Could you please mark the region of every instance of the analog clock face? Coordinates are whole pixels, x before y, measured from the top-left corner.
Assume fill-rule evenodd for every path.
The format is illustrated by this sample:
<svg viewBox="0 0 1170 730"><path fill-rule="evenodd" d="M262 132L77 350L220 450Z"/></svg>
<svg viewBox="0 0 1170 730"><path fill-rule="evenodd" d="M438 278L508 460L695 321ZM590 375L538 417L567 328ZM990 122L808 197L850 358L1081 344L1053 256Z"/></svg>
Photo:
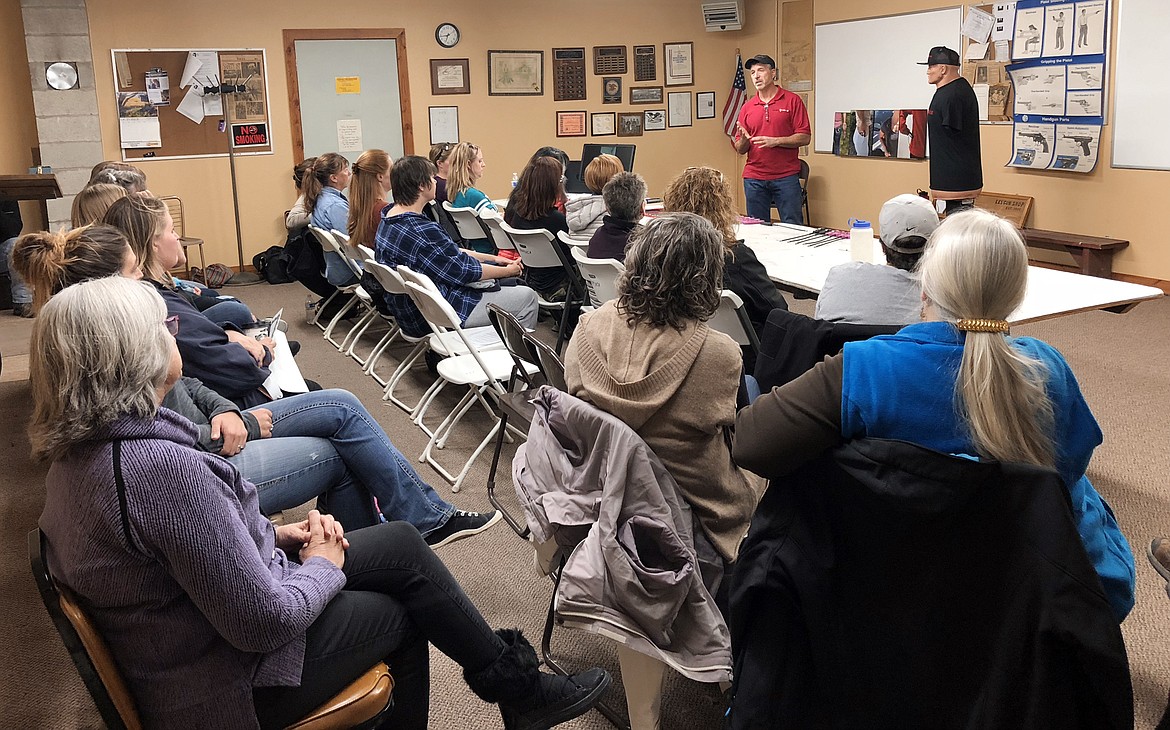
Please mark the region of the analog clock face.
<svg viewBox="0 0 1170 730"><path fill-rule="evenodd" d="M448 23L443 23L438 26L435 34L437 42L442 46L446 48L452 48L460 41L460 31L454 24Z"/></svg>

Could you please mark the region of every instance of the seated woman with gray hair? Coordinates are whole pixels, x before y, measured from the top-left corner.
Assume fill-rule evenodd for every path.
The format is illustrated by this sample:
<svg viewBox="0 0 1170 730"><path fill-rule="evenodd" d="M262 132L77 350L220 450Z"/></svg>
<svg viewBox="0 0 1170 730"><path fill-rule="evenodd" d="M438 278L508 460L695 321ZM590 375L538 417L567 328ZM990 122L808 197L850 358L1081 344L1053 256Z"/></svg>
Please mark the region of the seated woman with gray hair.
<svg viewBox="0 0 1170 730"><path fill-rule="evenodd" d="M626 245L632 232L638 227L645 212L646 183L640 175L630 172L618 172L603 187L602 194L607 212L603 218L602 224L590 238L587 250L588 257L596 259L612 258L624 262Z"/></svg>
<svg viewBox="0 0 1170 730"><path fill-rule="evenodd" d="M389 727L424 730L429 716L429 642L460 664L470 688L487 702L498 703L507 729L544 729L588 711L610 680L601 668L564 678L539 672L537 655L518 630L492 630L444 565L411 525L395 521L347 533L340 522L313 509L301 523L274 527L257 509L257 491L229 462L195 448L197 432L189 421L159 404L182 374L170 318L160 295L150 286L116 276L67 286L41 309L32 331L30 366L34 411L29 428L34 457L50 461L40 525L47 540L47 560L57 578L83 599L120 669L146 728L192 726L282 728L298 721L381 660L391 665L396 682Z"/></svg>

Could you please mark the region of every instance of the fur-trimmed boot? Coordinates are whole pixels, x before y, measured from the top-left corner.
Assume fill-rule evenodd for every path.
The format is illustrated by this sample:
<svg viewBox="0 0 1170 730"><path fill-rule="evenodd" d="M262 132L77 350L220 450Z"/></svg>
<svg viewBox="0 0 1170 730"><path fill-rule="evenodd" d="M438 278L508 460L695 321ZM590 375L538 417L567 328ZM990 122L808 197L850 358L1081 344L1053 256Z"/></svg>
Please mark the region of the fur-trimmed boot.
<svg viewBox="0 0 1170 730"><path fill-rule="evenodd" d="M601 668L594 668L566 677L541 672L535 650L518 629L500 629L495 632L506 645L500 657L485 669L472 673L465 670L464 676L470 688L483 700L499 704L506 730L546 730L585 713L596 703L611 681L609 674Z"/></svg>

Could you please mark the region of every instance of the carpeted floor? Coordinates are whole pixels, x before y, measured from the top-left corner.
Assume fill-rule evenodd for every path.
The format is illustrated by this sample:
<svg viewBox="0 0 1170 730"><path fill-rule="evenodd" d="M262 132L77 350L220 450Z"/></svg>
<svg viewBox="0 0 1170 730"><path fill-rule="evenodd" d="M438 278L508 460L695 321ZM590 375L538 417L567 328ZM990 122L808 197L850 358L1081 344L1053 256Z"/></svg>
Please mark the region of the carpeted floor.
<svg viewBox="0 0 1170 730"><path fill-rule="evenodd" d="M1088 474L1114 508L1138 558L1138 606L1123 625L1133 673L1138 728L1152 728L1163 708L1170 679L1170 605L1163 584L1145 562L1144 549L1151 537L1170 533L1170 497L1165 480L1170 471L1165 435L1170 429L1170 343L1162 334L1170 309L1170 299L1142 305L1127 315L1089 313L1018 328L1014 333L1044 338L1066 354L1105 433L1106 442L1097 452ZM5 707L4 727L101 727L101 723L38 598L28 568L24 535L34 526L42 505L44 466L30 463L25 428L31 404L26 381L11 381L10 372L0 379L0 464L0 512L10 536L0 547L0 615L9 616L11 635L0 666L0 706ZM552 589L549 582L535 573L530 548L502 523L485 534L441 549L440 554L493 626L521 626L536 643ZM422 451L426 438L399 409L381 403L378 384L321 339L319 331L293 318L288 336L303 342L298 361L305 375L327 386L348 388L360 397L404 453L413 457ZM431 728L502 728L498 713L471 695L454 663L433 651ZM719 727L719 696L715 689L671 676L664 696L664 729ZM261 285L231 290L262 316L283 306L292 318L304 309L305 290L296 284L276 287ZM461 509L488 509L485 487L491 452L477 460L462 492L455 495L428 466L418 470ZM612 647L579 632L560 630L556 645L561 653L587 663L603 663L616 673ZM478 417L462 424L441 456L445 464L457 468L477 442L486 419ZM19 363L24 324L0 312L0 341L6 365ZM593 711L563 728L609 728L610 724ZM511 497L509 446L498 479L501 493ZM427 383L420 377L408 383L402 394L415 398ZM442 403L448 410L462 393L449 387ZM622 708L621 686L616 683L609 700ZM446 411L436 403L430 423L435 425ZM797 302L793 308L811 314L811 302ZM379 371L390 371L396 363L388 358ZM366 351L376 338L369 336L364 343Z"/></svg>

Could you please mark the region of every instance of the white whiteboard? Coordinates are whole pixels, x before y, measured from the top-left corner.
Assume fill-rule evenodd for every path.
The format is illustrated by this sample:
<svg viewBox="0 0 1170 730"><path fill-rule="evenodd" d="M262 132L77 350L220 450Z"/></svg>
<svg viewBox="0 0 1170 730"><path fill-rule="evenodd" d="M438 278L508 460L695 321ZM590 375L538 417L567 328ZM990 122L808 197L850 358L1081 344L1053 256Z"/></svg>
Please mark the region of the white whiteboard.
<svg viewBox="0 0 1170 730"><path fill-rule="evenodd" d="M1128 167L1150 169L1170 169L1170 147L1162 143L1160 131L1170 113L1170 87L1164 75L1167 8L1166 0L1121 0L1116 47L1115 85L1112 163L1113 167Z"/></svg>
<svg viewBox="0 0 1170 730"><path fill-rule="evenodd" d="M854 109L926 109L936 89L926 81L925 66L916 65L924 61L932 47L941 45L960 50L961 7L955 7L923 12L816 25L815 72L814 151L832 152L834 113ZM1166 0L1144 0L1152 5Z"/></svg>

